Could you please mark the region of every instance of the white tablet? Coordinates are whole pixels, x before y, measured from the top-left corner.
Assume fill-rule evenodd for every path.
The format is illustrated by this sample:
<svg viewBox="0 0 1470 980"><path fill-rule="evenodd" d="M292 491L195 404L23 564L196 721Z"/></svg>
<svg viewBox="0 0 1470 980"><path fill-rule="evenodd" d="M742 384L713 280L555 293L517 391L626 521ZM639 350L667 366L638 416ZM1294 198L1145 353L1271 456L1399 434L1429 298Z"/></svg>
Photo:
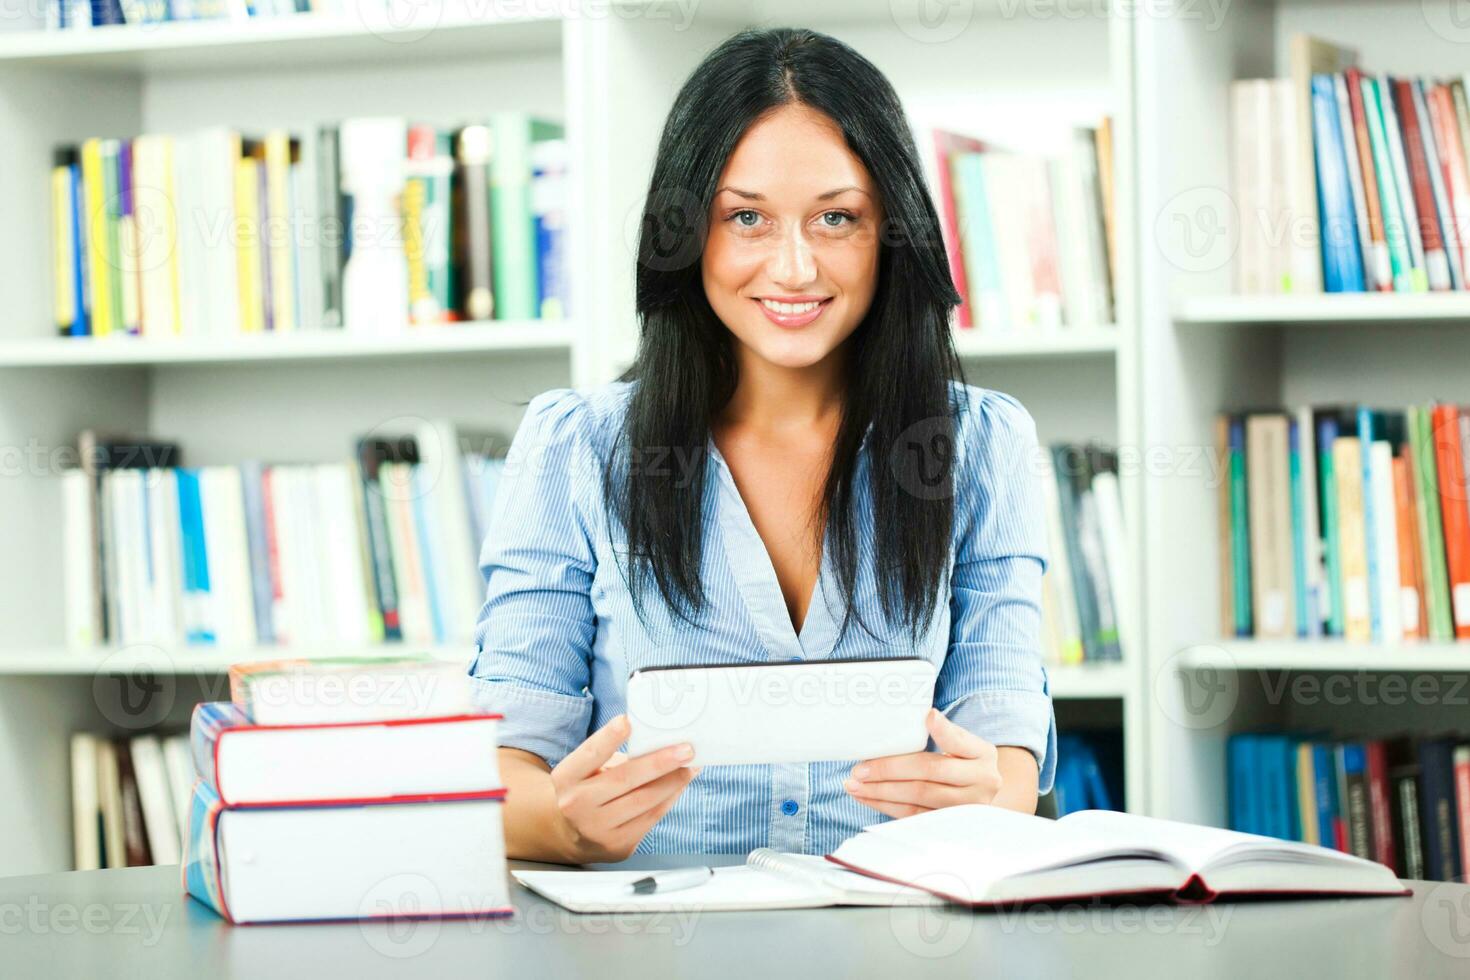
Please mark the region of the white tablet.
<svg viewBox="0 0 1470 980"><path fill-rule="evenodd" d="M920 657L863 659L643 668L632 673L627 684L627 712L631 727L627 751L631 757L686 741L696 750L691 765L807 762L871 758L923 750L929 741L924 716L933 703L936 666Z"/></svg>

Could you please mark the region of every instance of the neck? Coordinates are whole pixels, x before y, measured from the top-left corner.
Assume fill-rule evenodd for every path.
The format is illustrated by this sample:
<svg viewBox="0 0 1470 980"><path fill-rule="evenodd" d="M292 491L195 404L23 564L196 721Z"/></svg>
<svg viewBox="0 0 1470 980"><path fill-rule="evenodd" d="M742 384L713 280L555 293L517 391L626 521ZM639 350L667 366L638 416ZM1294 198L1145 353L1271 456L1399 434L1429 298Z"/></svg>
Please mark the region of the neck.
<svg viewBox="0 0 1470 980"><path fill-rule="evenodd" d="M842 346L816 364L798 368L791 368L775 365L758 357L742 345L738 345L738 379L734 392L720 415L725 424L771 431L836 425L841 416L845 381L845 360Z"/></svg>

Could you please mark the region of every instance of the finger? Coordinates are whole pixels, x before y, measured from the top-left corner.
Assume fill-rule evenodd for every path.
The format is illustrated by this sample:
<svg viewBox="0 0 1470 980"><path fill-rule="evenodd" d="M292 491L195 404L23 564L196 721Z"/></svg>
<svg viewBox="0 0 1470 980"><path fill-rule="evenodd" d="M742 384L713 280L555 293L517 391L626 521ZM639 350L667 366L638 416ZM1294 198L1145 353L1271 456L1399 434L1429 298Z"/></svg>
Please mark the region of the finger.
<svg viewBox="0 0 1470 980"><path fill-rule="evenodd" d="M962 758L974 759L986 757L987 750L993 752L994 748L990 743L953 722L936 709L931 709L927 722L927 727L937 747L944 753Z"/></svg>
<svg viewBox="0 0 1470 980"><path fill-rule="evenodd" d="M679 768L605 804L605 816L611 826L618 828L676 800L697 774L698 770L687 768Z"/></svg>
<svg viewBox="0 0 1470 980"><path fill-rule="evenodd" d="M611 768L626 763L629 758L626 753L619 751L615 751L612 755L602 767L604 769Z"/></svg>
<svg viewBox="0 0 1470 980"><path fill-rule="evenodd" d="M940 808L976 801L970 788L920 781L860 782L849 780L844 787L852 795L888 803L913 805L928 809Z"/></svg>
<svg viewBox="0 0 1470 980"><path fill-rule="evenodd" d="M594 803L601 804L627 793L684 766L693 758L693 746L683 743L632 758L620 765L605 768L587 780L589 797Z"/></svg>
<svg viewBox="0 0 1470 980"><path fill-rule="evenodd" d="M619 745L627 738L630 728L626 715L619 715L612 719L604 726L586 739L560 762L552 771L553 781L561 786L575 784L597 772L617 750Z"/></svg>
<svg viewBox="0 0 1470 980"><path fill-rule="evenodd" d="M879 758L861 763L854 767L851 774L852 778L862 781L921 780L954 785L969 785L975 781L974 760L960 758L933 752L921 752Z"/></svg>
<svg viewBox="0 0 1470 980"><path fill-rule="evenodd" d="M894 818L900 818L915 815L919 813L928 812L928 808L910 804L888 802L854 794L854 799L871 808Z"/></svg>

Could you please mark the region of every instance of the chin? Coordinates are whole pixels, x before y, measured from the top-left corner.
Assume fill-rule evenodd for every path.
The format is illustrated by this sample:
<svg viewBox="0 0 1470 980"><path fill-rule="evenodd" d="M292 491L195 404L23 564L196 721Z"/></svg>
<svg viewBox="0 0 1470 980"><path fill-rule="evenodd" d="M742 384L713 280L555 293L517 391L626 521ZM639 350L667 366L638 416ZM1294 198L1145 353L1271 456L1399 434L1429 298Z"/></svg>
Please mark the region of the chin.
<svg viewBox="0 0 1470 980"><path fill-rule="evenodd" d="M807 368L820 363L831 355L840 344L842 338L823 334L804 335L799 332L789 332L764 325L760 332L747 343L753 353L762 360L775 366L791 369Z"/></svg>

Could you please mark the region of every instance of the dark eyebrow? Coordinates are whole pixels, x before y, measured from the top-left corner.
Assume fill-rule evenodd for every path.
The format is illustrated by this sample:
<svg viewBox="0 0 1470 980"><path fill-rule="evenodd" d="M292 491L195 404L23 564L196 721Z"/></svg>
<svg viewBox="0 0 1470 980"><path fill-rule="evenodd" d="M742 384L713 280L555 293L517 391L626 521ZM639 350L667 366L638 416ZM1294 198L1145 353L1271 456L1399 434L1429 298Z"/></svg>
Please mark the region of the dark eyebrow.
<svg viewBox="0 0 1470 980"><path fill-rule="evenodd" d="M728 186L717 188L716 194L727 191L745 199L760 201L765 200L765 196L759 193ZM817 199L825 201L849 191L855 191L869 197L861 188L854 186L845 186L822 193Z"/></svg>

